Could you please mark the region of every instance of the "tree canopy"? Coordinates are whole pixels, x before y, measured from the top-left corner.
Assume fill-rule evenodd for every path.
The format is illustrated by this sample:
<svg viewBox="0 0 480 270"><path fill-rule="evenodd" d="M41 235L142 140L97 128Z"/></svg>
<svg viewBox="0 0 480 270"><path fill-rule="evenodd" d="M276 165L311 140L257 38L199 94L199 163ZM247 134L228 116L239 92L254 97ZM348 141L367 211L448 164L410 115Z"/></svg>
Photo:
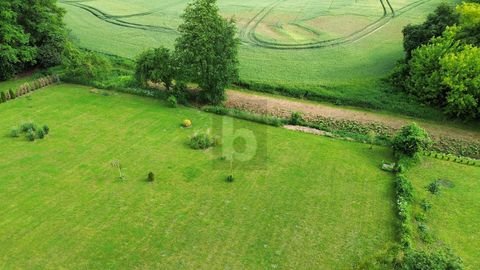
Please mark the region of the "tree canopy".
<svg viewBox="0 0 480 270"><path fill-rule="evenodd" d="M39 1L31 0L12 0L10 1L0 1L0 80L8 79L24 69L36 65L43 67L49 67L61 63L61 58L66 40L66 32L63 20L65 11L56 5L56 0L43 0Z"/></svg>
<svg viewBox="0 0 480 270"><path fill-rule="evenodd" d="M183 22L178 29L181 35L176 41L175 52L178 58L180 70L179 76L184 77L180 79L191 81L198 84L202 90L202 96L204 101L215 104L222 102L225 98L224 90L227 85L238 78L238 46L239 42L236 36L236 27L233 20L227 20L220 16L218 8L215 0L195 0L186 7L185 12L182 16Z"/></svg>
<svg viewBox="0 0 480 270"><path fill-rule="evenodd" d="M419 39L415 40L412 35L405 34L406 52L406 60L397 66L390 79L392 83L425 103L440 106L449 115L465 119L480 118L480 51L478 47L480 43L480 5L473 3L462 3L453 10L442 5L417 29L437 29L428 32L430 37L426 43ZM439 36L433 35L435 31L445 28ZM412 33L412 26L407 26L405 33ZM458 21L452 26L447 26L454 20ZM409 53L408 48L412 49Z"/></svg>

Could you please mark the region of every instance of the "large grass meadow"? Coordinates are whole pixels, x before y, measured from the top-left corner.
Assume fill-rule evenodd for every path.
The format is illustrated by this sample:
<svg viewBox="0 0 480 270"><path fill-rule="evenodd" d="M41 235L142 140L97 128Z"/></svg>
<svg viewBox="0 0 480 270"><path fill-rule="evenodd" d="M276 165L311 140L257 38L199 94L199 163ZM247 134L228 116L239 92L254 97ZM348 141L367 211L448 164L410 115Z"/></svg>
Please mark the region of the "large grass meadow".
<svg viewBox="0 0 480 270"><path fill-rule="evenodd" d="M170 108L162 101L111 92L93 91L88 87L62 84L51 86L24 97L0 105L0 269L50 269L54 268L85 269L260 269L348 269L396 242L396 221L392 175L379 169L382 160L392 160L391 151L386 148L326 138L209 114L190 108ZM236 129L248 130L263 137L263 158L254 161L250 166L233 166L234 183L224 182L231 168L214 150L199 151L190 149L187 144L190 135L198 131L221 126L226 120L233 121ZM45 139L30 142L23 138L9 138L9 129L25 121L49 125L50 133ZM118 180L118 173L111 165L111 160L120 160L127 180ZM181 128L180 123L187 118L193 121L193 128ZM149 171L155 172L155 182L145 182Z"/></svg>
<svg viewBox="0 0 480 270"><path fill-rule="evenodd" d="M394 17L386 1L369 0L361 1L348 1L344 0L326 1L303 0L265 1L246 1L220 0L219 4L222 15L236 19L242 44L240 48L240 77L242 81L259 85L280 86L297 93L310 92L329 99L338 99L339 102L356 101L351 103L367 103L374 107L399 111L414 111L415 109L404 109L412 106L419 109L419 105L402 95L395 92L379 80L387 76L397 61L403 57L402 36L402 28L409 23L419 23L442 1L438 0L421 1L391 1L392 8L395 12ZM160 1L132 0L96 0L92 1L61 1L61 6L67 10L66 23L79 46L102 52L132 58L145 49L162 45L172 48L177 35L176 28L181 22L180 15L188 2L179 0ZM382 2L386 7L385 16L382 6Z"/></svg>
<svg viewBox="0 0 480 270"><path fill-rule="evenodd" d="M431 205L431 210L426 213L426 224L431 232L434 245L444 246L445 245L451 247L455 253L459 255L463 260L467 269L480 269L479 250L479 246L480 232L478 228L480 221L479 208L480 210L480 168L462 165L455 163L433 159L426 159L418 166L409 171L408 176L412 181L416 198L419 203L423 200L429 201ZM436 195L431 194L427 188L429 184L437 180L446 181L450 184L447 186L441 186L440 193ZM425 247L428 251L428 245L417 239L417 244L420 248Z"/></svg>

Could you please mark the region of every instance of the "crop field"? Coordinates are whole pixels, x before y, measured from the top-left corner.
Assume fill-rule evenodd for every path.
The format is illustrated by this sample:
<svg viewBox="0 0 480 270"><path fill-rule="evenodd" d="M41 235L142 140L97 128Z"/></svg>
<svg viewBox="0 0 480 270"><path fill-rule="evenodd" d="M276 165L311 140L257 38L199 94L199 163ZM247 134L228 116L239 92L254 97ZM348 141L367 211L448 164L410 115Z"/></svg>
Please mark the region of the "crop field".
<svg viewBox="0 0 480 270"><path fill-rule="evenodd" d="M466 269L480 269L480 261L478 256L480 233L478 226L480 219L479 211L480 207L480 169L470 166L460 165L455 163L431 159L427 159L421 165L416 167L409 171L408 176L411 180L414 186L416 196L418 201L426 199L432 204L431 209L427 214L426 224L433 234L433 238L436 243L441 245L445 243L452 248L454 252L460 256L464 261ZM448 182L448 186L442 186L439 194L434 195L427 191L427 186L432 182L439 180ZM420 247L424 244L420 241L417 242Z"/></svg>
<svg viewBox="0 0 480 270"><path fill-rule="evenodd" d="M380 161L393 159L389 148L377 147L369 149L368 145L306 134L209 114L190 108L170 108L162 101L111 92L104 92L81 86L62 84L38 90L34 93L0 105L0 198L0 269L68 268L101 269L125 268L158 269L194 268L199 269L348 269L395 242L395 212L392 175L379 169ZM213 150L191 150L186 143L195 132L211 128L214 132L221 123L233 121L235 128L250 130L265 143L263 158L255 159L251 167L233 166L235 181L229 184L224 178L231 172L226 161ZM26 121L33 121L39 125L48 124L51 133L44 139L31 142L22 137L12 138L8 136L10 128ZM127 180L118 180L118 171L111 166L111 160L121 161ZM181 128L180 123L187 118L193 121L193 128ZM155 182L145 182L149 171L155 172Z"/></svg>
<svg viewBox="0 0 480 270"><path fill-rule="evenodd" d="M236 19L242 44L240 50L240 75L242 81L287 87L292 89L307 90L331 97L357 99L374 99L380 96L387 96L383 100L395 98L384 91L385 86L379 83L379 79L385 77L398 59L402 58L402 27L409 23L419 23L441 0L406 0L394 1L380 0L341 0L325 1L303 0L272 0L268 1L248 0L240 2L231 0L219 0L220 11L225 17ZM72 35L80 46L112 54L133 58L144 49L162 45L172 48L177 34L176 29L181 21L180 16L188 1L182 0L153 1L139 0L114 0L70 1L64 0L61 5L68 11L66 18L67 25L72 31Z"/></svg>

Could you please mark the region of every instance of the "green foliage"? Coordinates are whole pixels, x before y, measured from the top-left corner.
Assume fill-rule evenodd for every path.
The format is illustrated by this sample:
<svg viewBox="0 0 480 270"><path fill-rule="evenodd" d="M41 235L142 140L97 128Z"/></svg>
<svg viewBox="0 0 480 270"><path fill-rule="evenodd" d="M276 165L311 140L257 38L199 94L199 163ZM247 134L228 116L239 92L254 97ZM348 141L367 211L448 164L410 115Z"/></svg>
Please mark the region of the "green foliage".
<svg viewBox="0 0 480 270"><path fill-rule="evenodd" d="M290 117L289 124L294 125L303 125L305 122L301 113L299 112L292 112L291 116Z"/></svg>
<svg viewBox="0 0 480 270"><path fill-rule="evenodd" d="M427 186L427 190L434 195L438 195L440 193L441 189L441 183L438 181L434 181Z"/></svg>
<svg viewBox="0 0 480 270"><path fill-rule="evenodd" d="M19 131L18 127L13 127L10 131L10 136L15 138L20 136L20 129Z"/></svg>
<svg viewBox="0 0 480 270"><path fill-rule="evenodd" d="M0 80L5 80L12 77L18 72L35 64L38 64L43 67L49 67L60 63L61 55L65 43L66 35L66 31L63 22L64 10L56 6L56 0L32 1L0 1L0 44Z"/></svg>
<svg viewBox="0 0 480 270"><path fill-rule="evenodd" d="M217 139L212 136L209 132L201 132L193 135L190 139L189 146L193 149L198 150L202 149L207 149L216 145L217 145Z"/></svg>
<svg viewBox="0 0 480 270"><path fill-rule="evenodd" d="M111 64L109 60L105 57L97 53L89 51L82 51L69 43L66 47L64 51L63 58L62 62L65 70L64 79L79 82L93 80L100 80L106 77L111 69Z"/></svg>
<svg viewBox="0 0 480 270"><path fill-rule="evenodd" d="M155 49L150 49L145 51L138 56L136 62L135 75L137 80L141 85L145 85L149 82L158 83L163 83L168 92L171 88L173 80L175 76L174 58L168 49L162 47Z"/></svg>
<svg viewBox="0 0 480 270"><path fill-rule="evenodd" d="M66 43L66 34L67 34L63 19L65 11L57 6L56 0L44 0L42 1L21 1L19 13L21 16L19 21L27 33L29 34L31 47L32 46L36 48L36 63L43 67L49 67L57 65L61 63L61 56Z"/></svg>
<svg viewBox="0 0 480 270"><path fill-rule="evenodd" d="M238 79L238 47L239 41L236 37L237 30L234 22L225 20L219 13L216 0L195 0L187 6L182 16L183 22L178 29L181 36L176 40L175 51L178 56L180 69L180 73L185 79L199 84L200 88L203 90L201 94L204 101L213 104L220 104L225 98L225 87L234 81Z"/></svg>
<svg viewBox="0 0 480 270"><path fill-rule="evenodd" d="M430 211L431 207L432 209L432 204L428 201L429 200L423 199L420 204L421 207L423 211L427 212Z"/></svg>
<svg viewBox="0 0 480 270"><path fill-rule="evenodd" d="M17 1L0 1L0 77L0 81L8 79L14 76L19 71L23 69L25 65L34 62L36 51L34 47L31 46L29 34L25 31L24 27L20 24L20 7L21 3ZM25 1L22 5L28 5Z"/></svg>
<svg viewBox="0 0 480 270"><path fill-rule="evenodd" d="M401 269L410 270L459 270L464 269L462 260L449 251L444 251L428 252L417 250L419 251L411 251L407 253L404 259L403 266Z"/></svg>
<svg viewBox="0 0 480 270"><path fill-rule="evenodd" d="M20 127L21 132L28 132L29 130L36 131L37 129L37 125L32 122L24 122L26 123L22 123Z"/></svg>
<svg viewBox="0 0 480 270"><path fill-rule="evenodd" d="M3 92L1 92L0 95L0 103L3 103L7 101L7 97L5 93Z"/></svg>
<svg viewBox="0 0 480 270"><path fill-rule="evenodd" d="M226 182L231 182L229 183L234 182L235 179L233 175L228 175L226 178Z"/></svg>
<svg viewBox="0 0 480 270"><path fill-rule="evenodd" d="M418 48L422 45L426 44L434 37L441 36L445 29L449 26L453 26L459 22L459 17L452 5L446 3L442 3L435 9L434 13L430 14L427 19L423 24L417 25L410 25L406 26L403 30L404 40L404 49L406 53L406 58L410 60L412 52L417 48Z"/></svg>
<svg viewBox="0 0 480 270"><path fill-rule="evenodd" d="M36 137L39 139L43 139L45 136L45 131L44 133L43 129L38 129L36 132Z"/></svg>
<svg viewBox="0 0 480 270"><path fill-rule="evenodd" d="M154 182L155 178L155 176L153 172L149 172L147 177L147 181L150 182Z"/></svg>
<svg viewBox="0 0 480 270"><path fill-rule="evenodd" d="M10 88L9 93L10 99L15 99L17 97L15 92L11 89Z"/></svg>
<svg viewBox="0 0 480 270"><path fill-rule="evenodd" d="M446 113L463 118L476 118L480 117L480 48L469 45L466 45L462 51L456 53L452 52L445 54L440 61L442 76L442 83L448 90L446 97L446 104L445 109Z"/></svg>
<svg viewBox="0 0 480 270"><path fill-rule="evenodd" d="M49 129L48 125L44 125L42 129L44 130L42 131L46 134L44 135L48 135L50 131L50 127Z"/></svg>
<svg viewBox="0 0 480 270"><path fill-rule="evenodd" d="M414 157L420 152L428 148L432 143L432 142L426 131L418 126L415 122L411 124L403 127L394 138L392 144L393 151L397 154L402 154L410 157Z"/></svg>
<svg viewBox="0 0 480 270"><path fill-rule="evenodd" d="M170 95L167 100L167 104L168 103L170 107L175 108L178 106L177 98L175 96L171 95Z"/></svg>
<svg viewBox="0 0 480 270"><path fill-rule="evenodd" d="M26 132L26 136L27 140L31 141L35 141L36 138L35 133L33 130L29 130Z"/></svg>
<svg viewBox="0 0 480 270"><path fill-rule="evenodd" d="M405 28L405 47L408 61L400 62L390 76L390 81L393 85L401 88L421 101L428 104L433 104L443 108L446 114L465 119L480 118L480 81L479 76L480 50L475 45L480 45L480 11L480 4L464 3L454 9L445 4L440 6L435 14L431 15L423 25ZM416 34L425 36L420 39ZM455 23L459 25L449 27Z"/></svg>

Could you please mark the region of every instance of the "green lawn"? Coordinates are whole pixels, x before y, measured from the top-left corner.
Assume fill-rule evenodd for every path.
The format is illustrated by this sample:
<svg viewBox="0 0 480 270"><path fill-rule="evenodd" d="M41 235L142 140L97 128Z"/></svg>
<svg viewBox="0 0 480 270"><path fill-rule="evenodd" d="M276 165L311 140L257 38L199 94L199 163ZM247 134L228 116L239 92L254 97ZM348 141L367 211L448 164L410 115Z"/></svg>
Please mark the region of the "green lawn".
<svg viewBox="0 0 480 270"><path fill-rule="evenodd" d="M227 183L223 180L229 173L228 167L215 151L194 151L187 146L188 137L196 131L219 126L223 118L188 108L169 108L161 101L121 94L105 95L90 92L88 87L62 84L37 91L29 96L0 105L0 269L68 268L73 269L177 269L181 268L222 269L346 269L395 242L395 212L392 175L379 169L380 161L392 159L389 149L376 147L372 151L364 144L336 140L238 120L234 120L235 128L249 130L264 137L264 157L249 165L239 166L234 170L235 182ZM29 142L22 138L9 138L10 127L29 120L50 126L51 132L46 139ZM128 179L122 182L109 163L115 159L121 160ZM193 119L194 127L186 130L178 125L186 118ZM148 184L145 180L148 171L156 172L156 181Z"/></svg>
<svg viewBox="0 0 480 270"><path fill-rule="evenodd" d="M479 249L480 233L478 226L480 219L479 211L480 207L480 168L444 161L429 158L408 172L408 177L413 183L417 200L427 199L432 205L432 209L427 214L427 219L426 224L431 230L437 243L446 243L458 255L463 259L467 269L480 269ZM439 179L451 181L454 186L449 188L443 188L439 195L433 195L427 191L426 186ZM422 243L418 241L418 246L423 247Z"/></svg>
<svg viewBox="0 0 480 270"><path fill-rule="evenodd" d="M396 93L379 80L388 75L397 61L403 57L402 36L401 32L404 26L410 23L420 23L442 0L422 1L392 1L393 8L397 11L395 18L388 17L370 33L341 45L310 49L279 50L266 47L260 42L278 44L300 44L320 42L334 38L344 38L356 33L380 19L384 13L379 0L351 1L344 0L328 1L306 0L271 0L267 1L249 0L240 2L232 0L219 0L219 5L222 15L236 19L242 44L240 48L240 77L242 81L288 88L298 93L309 91L317 95L340 101L360 104L367 103L376 108L411 114L418 110L417 115L435 115L434 111L425 112L418 103L401 94ZM178 34L174 31L181 22L179 16L183 11L187 1L179 0L157 1L137 0L95 0L85 1L61 1L61 6L68 10L65 20L78 45L106 53L132 58L145 49L162 45L172 48Z"/></svg>

